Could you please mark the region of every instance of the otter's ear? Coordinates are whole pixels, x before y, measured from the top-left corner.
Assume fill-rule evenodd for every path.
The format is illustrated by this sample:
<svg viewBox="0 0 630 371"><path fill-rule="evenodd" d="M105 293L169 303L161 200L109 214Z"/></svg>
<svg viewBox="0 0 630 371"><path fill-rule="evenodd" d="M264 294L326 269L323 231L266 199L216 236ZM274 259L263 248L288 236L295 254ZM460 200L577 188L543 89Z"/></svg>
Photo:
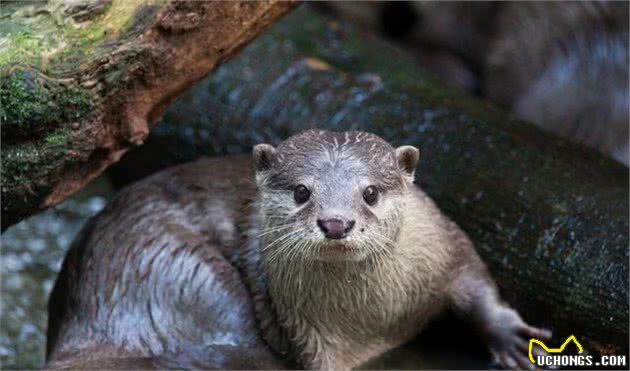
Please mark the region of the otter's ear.
<svg viewBox="0 0 630 371"><path fill-rule="evenodd" d="M258 144L253 147L253 158L255 169L258 172L268 170L271 166L272 159L275 153L275 149L272 145L266 144Z"/></svg>
<svg viewBox="0 0 630 371"><path fill-rule="evenodd" d="M407 145L396 148L395 153L399 168L401 169L406 176L413 178L415 171L419 158L419 152L418 148Z"/></svg>

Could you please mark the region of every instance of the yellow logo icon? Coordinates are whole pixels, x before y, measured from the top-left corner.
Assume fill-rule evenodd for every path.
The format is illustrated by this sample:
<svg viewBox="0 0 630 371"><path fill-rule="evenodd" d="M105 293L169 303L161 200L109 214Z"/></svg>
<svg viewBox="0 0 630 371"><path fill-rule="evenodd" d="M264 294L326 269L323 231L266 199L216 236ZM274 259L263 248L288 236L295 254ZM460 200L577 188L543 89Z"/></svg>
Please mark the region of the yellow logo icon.
<svg viewBox="0 0 630 371"><path fill-rule="evenodd" d="M532 353L533 345L537 344L543 348L547 353L559 353L563 352L567 345L572 341L576 345L578 349L578 353L583 353L583 348L574 335L570 335L559 348L550 348L545 345L541 340L532 338L529 342L528 352L529 358L532 363L536 363Z"/></svg>

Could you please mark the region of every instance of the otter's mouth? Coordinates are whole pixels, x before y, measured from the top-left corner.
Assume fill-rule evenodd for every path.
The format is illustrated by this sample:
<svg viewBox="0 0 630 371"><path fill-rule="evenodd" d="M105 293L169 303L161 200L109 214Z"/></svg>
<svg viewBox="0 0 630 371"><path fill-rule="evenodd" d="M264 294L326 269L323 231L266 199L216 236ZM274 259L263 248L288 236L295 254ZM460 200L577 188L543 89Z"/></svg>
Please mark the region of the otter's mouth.
<svg viewBox="0 0 630 371"><path fill-rule="evenodd" d="M343 244L327 244L320 247L319 252L320 257L340 257L352 255L356 254L356 250L350 247Z"/></svg>

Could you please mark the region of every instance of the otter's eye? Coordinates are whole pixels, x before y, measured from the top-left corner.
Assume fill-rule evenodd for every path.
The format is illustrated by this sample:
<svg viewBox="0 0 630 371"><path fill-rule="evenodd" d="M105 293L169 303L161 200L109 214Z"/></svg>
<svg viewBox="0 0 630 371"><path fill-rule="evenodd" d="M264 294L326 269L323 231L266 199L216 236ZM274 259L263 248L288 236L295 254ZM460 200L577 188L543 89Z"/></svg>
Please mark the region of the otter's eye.
<svg viewBox="0 0 630 371"><path fill-rule="evenodd" d="M363 198L368 205L373 205L377 202L378 198L378 191L376 187L374 186L368 186L363 192Z"/></svg>
<svg viewBox="0 0 630 371"><path fill-rule="evenodd" d="M296 202L296 203L301 204L307 201L310 197L311 193L306 186L299 184L294 190L294 198Z"/></svg>

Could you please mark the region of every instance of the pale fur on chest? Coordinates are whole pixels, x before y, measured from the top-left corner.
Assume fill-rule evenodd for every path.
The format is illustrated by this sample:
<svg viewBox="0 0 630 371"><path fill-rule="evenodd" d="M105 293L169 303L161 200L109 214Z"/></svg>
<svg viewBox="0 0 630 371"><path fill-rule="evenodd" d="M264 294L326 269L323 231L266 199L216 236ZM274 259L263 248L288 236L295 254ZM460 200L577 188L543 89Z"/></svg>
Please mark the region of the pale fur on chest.
<svg viewBox="0 0 630 371"><path fill-rule="evenodd" d="M301 360L309 368L334 369L355 367L413 337L429 319L442 309L450 249L448 235L441 224L436 223L436 210L431 202L428 208L421 193L408 208L397 245L390 254L378 260L367 260L359 262L282 262L267 270L273 272L269 277L269 289L281 322L288 329L289 335L296 346Z"/></svg>

